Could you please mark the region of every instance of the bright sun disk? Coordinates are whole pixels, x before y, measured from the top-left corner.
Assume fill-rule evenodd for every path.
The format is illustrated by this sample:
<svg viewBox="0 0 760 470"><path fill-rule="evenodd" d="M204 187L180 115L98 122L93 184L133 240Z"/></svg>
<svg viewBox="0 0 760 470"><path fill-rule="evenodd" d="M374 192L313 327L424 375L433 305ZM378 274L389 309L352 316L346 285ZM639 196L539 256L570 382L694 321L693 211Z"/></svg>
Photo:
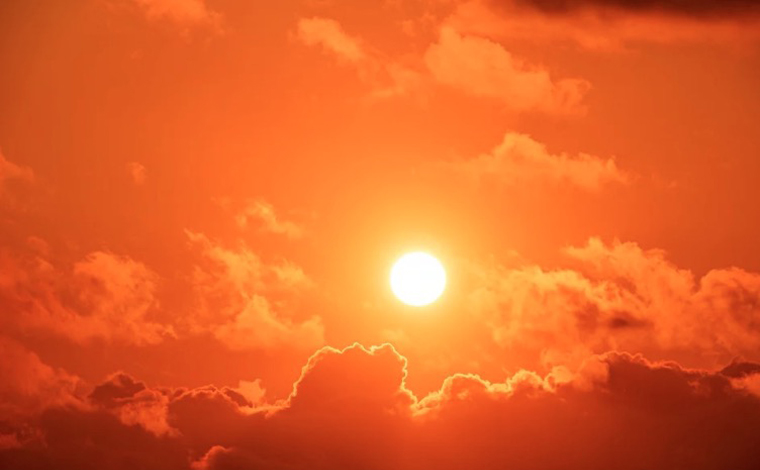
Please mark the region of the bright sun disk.
<svg viewBox="0 0 760 470"><path fill-rule="evenodd" d="M446 274L443 266L436 257L424 252L412 252L404 255L396 261L391 270L390 277L391 290L400 301L408 305L417 307L427 305L438 299L445 289L446 281Z"/></svg>

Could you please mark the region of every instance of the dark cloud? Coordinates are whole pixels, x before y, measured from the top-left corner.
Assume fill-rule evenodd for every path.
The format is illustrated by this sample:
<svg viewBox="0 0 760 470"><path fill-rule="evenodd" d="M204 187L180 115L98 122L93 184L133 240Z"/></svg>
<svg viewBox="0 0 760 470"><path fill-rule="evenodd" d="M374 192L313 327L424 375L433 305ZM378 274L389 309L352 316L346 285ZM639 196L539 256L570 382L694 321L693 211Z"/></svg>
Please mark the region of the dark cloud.
<svg viewBox="0 0 760 470"><path fill-rule="evenodd" d="M530 469L631 469L751 470L760 459L757 430L760 426L760 398L735 384L731 376L756 373L756 366L738 362L719 372L684 369L676 363L653 363L638 355L612 352L590 357L577 371L556 370L544 377L523 370L500 383L490 383L473 375L457 374L446 379L440 390L419 400L405 388L406 360L389 345L369 349L356 345L342 350L324 348L310 358L290 397L283 401L252 407L229 389L210 386L168 393L145 386L125 374L114 375L90 394L90 401L110 404L110 409L53 406L29 421L40 437L0 451L0 468L115 469L119 468L216 470L265 469L287 470L356 469L393 470ZM144 395L168 397L163 406L175 433L156 433L114 411L114 406L130 409L134 401Z"/></svg>
<svg viewBox="0 0 760 470"><path fill-rule="evenodd" d="M107 407L115 406L121 401L132 397L146 388L144 384L136 381L129 375L122 373L116 373L110 377L107 381L95 387L88 397L94 403Z"/></svg>
<svg viewBox="0 0 760 470"><path fill-rule="evenodd" d="M552 14L561 14L573 12L584 9L601 9L620 10L638 13L662 13L705 18L737 16L760 13L760 1L756 0L604 0L491 0L495 3L514 5L533 8Z"/></svg>
<svg viewBox="0 0 760 470"><path fill-rule="evenodd" d="M178 439L159 438L139 426L126 425L110 413L102 411L85 411L66 407L49 409L40 416L35 424L44 438L25 446L0 452L0 468L22 470L26 469L93 470L111 469L116 470L148 469L165 470L188 468L186 450Z"/></svg>
<svg viewBox="0 0 760 470"><path fill-rule="evenodd" d="M721 372L724 376L732 378L741 378L757 374L760 374L760 364L751 362L735 361L730 364L721 370Z"/></svg>

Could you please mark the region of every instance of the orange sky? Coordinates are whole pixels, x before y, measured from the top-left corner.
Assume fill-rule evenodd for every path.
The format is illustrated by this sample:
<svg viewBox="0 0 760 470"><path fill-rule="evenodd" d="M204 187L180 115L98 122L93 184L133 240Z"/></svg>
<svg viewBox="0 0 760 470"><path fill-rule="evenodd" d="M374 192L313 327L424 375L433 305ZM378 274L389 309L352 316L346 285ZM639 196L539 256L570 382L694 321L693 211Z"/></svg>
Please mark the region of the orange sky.
<svg viewBox="0 0 760 470"><path fill-rule="evenodd" d="M754 469L760 455L760 252L756 245L760 222L760 2L753 0L382 0L284 0L276 3L233 0L5 0L0 7L0 469L53 468L260 469L673 469ZM424 309L404 306L390 292L387 275L395 258L413 249L434 253L447 268L449 284L442 298Z"/></svg>

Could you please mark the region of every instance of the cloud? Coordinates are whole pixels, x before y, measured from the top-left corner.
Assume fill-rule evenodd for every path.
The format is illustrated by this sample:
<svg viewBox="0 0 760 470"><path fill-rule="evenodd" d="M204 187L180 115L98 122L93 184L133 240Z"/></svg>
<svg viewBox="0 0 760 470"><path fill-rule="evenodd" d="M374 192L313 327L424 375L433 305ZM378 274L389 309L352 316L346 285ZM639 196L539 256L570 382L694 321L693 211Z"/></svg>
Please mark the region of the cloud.
<svg viewBox="0 0 760 470"><path fill-rule="evenodd" d="M157 436L177 435L176 430L169 426L167 419L167 408L171 395L171 391L167 389L150 389L143 383L122 372L118 372L112 375L103 383L96 386L88 396L89 401L96 406L113 412L125 426L137 425Z"/></svg>
<svg viewBox="0 0 760 470"><path fill-rule="evenodd" d="M127 171L132 180L134 184L139 186L145 184L147 177L147 171L145 166L138 162L128 162L126 166Z"/></svg>
<svg viewBox="0 0 760 470"><path fill-rule="evenodd" d="M545 145L524 134L510 132L505 134L502 142L489 153L472 159L447 163L446 167L454 171L477 179L492 178L505 185L534 185L539 183L572 185L587 191L599 191L602 186L613 183L625 183L630 179L623 171L619 170L613 158L606 159L583 153L573 156L564 153L558 154L550 154Z"/></svg>
<svg viewBox="0 0 760 470"><path fill-rule="evenodd" d="M186 27L195 26L206 25L218 27L221 19L221 15L207 7L204 0L134 0L137 5L142 8L149 19L165 19Z"/></svg>
<svg viewBox="0 0 760 470"><path fill-rule="evenodd" d="M247 205L235 218L239 227L246 228L254 221L258 223L264 231L285 236L285 237L293 239L301 238L304 234L304 228L294 222L280 219L275 212L274 207L265 201L259 200L255 201L250 201Z"/></svg>
<svg viewBox="0 0 760 470"><path fill-rule="evenodd" d="M1 320L8 326L25 330L41 330L53 332L78 343L84 343L94 340L112 341L139 345L160 343L165 337L174 335L172 327L150 319L158 307L156 296L157 275L143 264L128 257L96 250L74 265L70 270L52 264L40 256L0 256L0 262L4 269L4 276L0 277L0 303L8 314Z"/></svg>
<svg viewBox="0 0 760 470"><path fill-rule="evenodd" d="M344 64L354 67L363 81L373 85L372 97L386 97L405 94L412 90L420 90L422 85L437 82L476 96L498 100L507 109L519 112L530 111L558 114L581 114L586 112L582 102L590 87L589 81L575 78L554 79L545 68L514 56L500 44L484 37L460 34L459 29L448 26L458 23L452 19L447 20L440 29L437 41L429 45L423 54L405 58L401 61L390 59L358 38L347 34L338 22L332 19L315 17L299 19L296 36L299 41L308 46L321 48Z"/></svg>
<svg viewBox="0 0 760 470"><path fill-rule="evenodd" d="M2 152L0 150L0 189L5 185L7 181L16 180L31 182L34 180L34 172L29 168L15 164L6 159Z"/></svg>
<svg viewBox="0 0 760 470"><path fill-rule="evenodd" d="M6 337L0 336L0 422L17 420L21 417L36 414L50 406L76 405L81 404L75 393L80 382L79 378L63 370L54 368L42 362L37 355L16 341Z"/></svg>
<svg viewBox="0 0 760 470"><path fill-rule="evenodd" d="M373 87L369 98L380 99L405 94L417 87L422 79L420 73L402 63L390 60L382 56L379 52L363 43L359 38L347 34L336 20L318 17L299 19L297 26L296 37L302 43L311 47L320 47L344 64L349 64L356 69L361 80Z"/></svg>
<svg viewBox="0 0 760 470"><path fill-rule="evenodd" d="M295 323L279 316L273 311L271 305L263 296L251 295L241 311L237 313L231 321L218 325L214 330L214 336L227 347L238 350L253 349L266 349L275 348L287 345L300 348L310 347L323 341L323 327L321 321L315 317L300 323Z"/></svg>
<svg viewBox="0 0 760 470"><path fill-rule="evenodd" d="M732 388L726 379L718 375L687 371L675 365L651 363L641 358L624 354L607 354L596 359L606 368L606 375L596 379L592 388L576 388L575 378L551 390L536 380L519 386L498 387L475 378L462 378L443 392L444 396L428 410L435 415L421 431L434 434L430 441L440 446L442 435L447 447L440 461L445 469L465 466L468 451L476 446L480 453L492 457L492 463L479 468L497 468L497 464L535 468L670 468L682 465L689 468L720 468L725 465L748 469L757 452L749 448L747 422L731 421L737 417L715 412L715 407L738 400L750 414L749 421L757 420L757 402ZM730 437L718 435L707 429L697 433L689 422L709 423L709 428L731 426ZM468 436L465 425L478 422L478 435ZM433 444L420 451L437 457Z"/></svg>
<svg viewBox="0 0 760 470"><path fill-rule="evenodd" d="M240 468L238 469L249 468L253 469L262 468L269 468L275 470L279 467L273 467L267 462L261 460L254 455L247 455L238 449L230 449L216 445L211 448L202 458L191 463L191 470L209 470L221 468Z"/></svg>
<svg viewBox="0 0 760 470"><path fill-rule="evenodd" d="M367 59L367 57L359 40L348 35L336 20L325 18L314 17L312 18L302 18L298 21L297 30L298 37L302 42L308 46L321 46L327 51L342 59L352 62L356 62Z"/></svg>
<svg viewBox="0 0 760 470"><path fill-rule="evenodd" d="M551 14L565 14L586 9L618 10L634 13L653 13L689 16L703 18L742 17L748 15L760 15L760 3L756 0L722 0L717 2L709 0L680 0L676 1L668 0L491 0L495 5L502 4L533 8Z"/></svg>
<svg viewBox="0 0 760 470"><path fill-rule="evenodd" d="M287 305L285 299L277 305L281 308L275 309L268 297L285 294L292 295L310 286L311 282L300 267L291 262L267 263L243 244L236 250L225 248L202 234L188 231L187 235L192 245L201 251L202 261L195 268L192 279L198 305L192 327L197 331L211 331L218 340L231 349L268 349L286 346L302 348L312 348L322 343L324 330L320 318L315 316L298 322L283 313L282 306Z"/></svg>
<svg viewBox="0 0 760 470"><path fill-rule="evenodd" d="M155 296L157 275L143 264L125 256L120 256L106 252L93 252L82 261L75 264L73 273L78 280L89 287L79 290L79 299L83 305L87 306L91 318L96 319L105 324L103 329L92 335L105 337L113 336L129 338L139 343L155 343L161 341L162 335L171 334L170 329L155 323L143 321L156 305L157 301Z"/></svg>
<svg viewBox="0 0 760 470"><path fill-rule="evenodd" d="M289 404L288 408L290 413L297 413L302 410L311 411L319 409L323 412L339 414L348 414L367 411L394 414L408 412L408 408L417 401L410 391L405 388L404 383L406 375L406 359L398 353L392 345L388 344L367 348L358 343L341 350L327 347L320 350L310 357L288 400ZM347 404L358 407L351 409Z"/></svg>
<svg viewBox="0 0 760 470"><path fill-rule="evenodd" d="M35 428L43 438L25 446L0 452L0 467L20 470L46 468L91 470L104 469L126 470L136 468L156 470L188 469L186 450L179 439L159 438L139 426L126 425L108 411L75 409L70 407L57 407L46 410L35 423Z"/></svg>
<svg viewBox="0 0 760 470"><path fill-rule="evenodd" d="M743 361L735 361L721 370L721 374L731 379L732 384L735 388L744 390L760 398L760 364Z"/></svg>
<svg viewBox="0 0 760 470"><path fill-rule="evenodd" d="M496 266L482 270L478 276L478 286L472 292L467 303L469 310L489 325L495 343L524 357L540 358L544 365L577 363L589 354L615 349L641 351L656 357L688 357L695 365L712 366L737 356L760 359L760 332L756 320L760 314L760 275L733 268L711 270L697 282L693 273L677 267L668 261L661 250L644 250L634 243L614 242L608 245L592 237L586 246L566 248L566 254L578 264L578 268L547 270L533 264L511 269Z"/></svg>
<svg viewBox="0 0 760 470"><path fill-rule="evenodd" d="M18 194L19 190L30 185L35 182L35 174L31 168L24 166L18 165L6 159L0 149L0 208L16 208L23 207Z"/></svg>
<svg viewBox="0 0 760 470"><path fill-rule="evenodd" d="M545 69L528 63L514 56L501 45L488 39L474 36L463 36L451 27L442 27L438 42L430 46L424 56L425 63L435 79L444 84L476 96L491 98L501 101L505 107L515 111L541 111L556 114L575 114L585 112L581 102L591 85L584 79L553 79Z"/></svg>
<svg viewBox="0 0 760 470"><path fill-rule="evenodd" d="M287 260L265 262L243 244L239 250L227 249L202 234L187 232L192 246L200 255L199 262L188 277L195 299L195 309L171 322L161 319L163 312L158 299L161 278L144 264L129 257L105 251L94 251L70 266L51 264L45 240L33 238L28 241L35 253L12 253L0 249L0 306L5 313L0 318L0 326L16 333L46 332L64 337L80 345L100 341L142 346L158 344L171 337L210 333L231 349L267 349L288 346L311 349L323 343L324 326L317 316L299 319L294 307L299 294L310 290L314 284L299 265Z"/></svg>
<svg viewBox="0 0 760 470"><path fill-rule="evenodd" d="M458 470L463 468L496 469L508 467L542 469L639 468L752 469L760 454L756 444L756 430L760 423L760 399L722 373L686 369L675 363L654 363L641 356L615 352L591 356L577 369L556 370L544 376L523 369L501 382L489 382L475 375L456 374L445 379L439 390L419 399L405 388L406 359L388 345L367 348L356 344L344 349L322 348L308 361L289 398L271 406L249 407L230 389L209 386L188 390L178 389L167 393L166 416L176 433L159 435L118 419L116 409L150 388L119 375L97 388L100 404L93 408L53 407L43 412L36 425L44 440L0 451L0 464L20 469L45 467L45 462L66 462L73 468L237 469L241 468L306 469L353 468Z"/></svg>
<svg viewBox="0 0 760 470"><path fill-rule="evenodd" d="M570 42L587 49L612 51L624 49L639 42L654 43L708 42L727 43L754 41L760 39L757 26L760 18L757 2L746 1L747 8L737 8L742 0L725 2L653 1L636 2L623 0L617 1L594 1L470 0L459 4L443 23L463 34L476 34L508 40L518 40L530 42Z"/></svg>
<svg viewBox="0 0 760 470"><path fill-rule="evenodd" d="M329 347L317 352L305 367L290 399L278 409L247 415L235 412L233 404L224 405L228 425L220 429L184 428L189 437L200 431L207 439L196 436L191 441L211 443L213 435L222 436L195 461L192 468L215 469L248 468L316 469L340 467L389 469L407 468L430 469L493 468L642 468L664 469L686 463L690 468L720 468L721 464L748 470L759 453L753 445L753 427L760 423L760 402L721 374L684 369L674 363L653 363L641 357L618 352L589 357L581 367L564 375L553 372L544 377L524 370L496 384L473 375L456 374L446 379L439 390L419 400L405 388L406 360L389 346L370 348L355 345L340 351ZM725 434L710 431L696 432L691 422L710 423L725 430ZM185 407L180 414L207 415L212 411L196 401L194 410Z"/></svg>

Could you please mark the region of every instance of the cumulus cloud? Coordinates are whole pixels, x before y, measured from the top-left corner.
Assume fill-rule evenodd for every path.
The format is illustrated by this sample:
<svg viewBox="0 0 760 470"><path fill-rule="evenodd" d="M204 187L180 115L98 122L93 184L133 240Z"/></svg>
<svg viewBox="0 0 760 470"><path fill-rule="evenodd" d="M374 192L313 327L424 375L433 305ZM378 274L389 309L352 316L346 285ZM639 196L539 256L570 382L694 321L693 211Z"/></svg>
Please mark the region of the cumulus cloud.
<svg viewBox="0 0 760 470"><path fill-rule="evenodd" d="M357 37L348 34L336 20L317 17L299 19L296 38L306 46L319 47L342 63L354 66L362 80L373 85L373 97L385 97L403 94L424 84L439 83L473 95L500 101L505 109L519 112L534 111L555 114L581 114L586 111L582 101L590 86L588 81L576 78L554 79L545 68L516 57L495 41L473 34L462 35L461 22L454 15L441 26L437 40L429 45L423 54L400 61L389 58Z"/></svg>
<svg viewBox="0 0 760 470"><path fill-rule="evenodd" d="M295 222L283 220L277 215L273 206L267 202L260 199L255 201L250 201L247 205L235 218L237 225L242 228L246 228L253 223L258 224L265 231L287 237L293 239L301 238L304 234L304 228Z"/></svg>
<svg viewBox="0 0 760 470"><path fill-rule="evenodd" d="M31 168L13 163L6 158L0 149L0 207L17 207L19 204L18 190L24 187L31 185L35 180L35 174Z"/></svg>
<svg viewBox="0 0 760 470"><path fill-rule="evenodd" d="M324 330L320 319L315 316L298 322L282 311L283 301L275 309L269 296L285 293L292 295L310 286L311 282L300 267L291 262L266 263L243 243L238 249L229 249L210 239L203 234L188 231L187 235L192 245L200 251L203 260L195 267L192 279L197 298L198 307L192 326L198 331L211 331L220 342L233 349L266 349L287 346L302 348L312 348L322 343Z"/></svg>
<svg viewBox="0 0 760 470"><path fill-rule="evenodd" d="M103 383L96 386L88 396L89 402L102 409L112 411L119 420L127 426L138 425L157 436L176 435L176 430L170 427L167 420L167 408L172 392L167 389L148 389L144 383L138 381L124 373L120 372L112 375Z"/></svg>
<svg viewBox="0 0 760 470"><path fill-rule="evenodd" d="M425 63L435 79L444 84L456 88L473 95L497 99L501 101L505 107L517 111L540 111L559 114L570 114L583 112L582 100L591 85L585 80L572 78L560 79L553 79L546 69L528 63L514 56L500 44L485 38L473 36L463 36L453 28L442 27L438 42L429 47L424 57Z"/></svg>
<svg viewBox="0 0 760 470"><path fill-rule="evenodd" d="M34 179L34 173L30 168L18 165L6 159L2 152L0 150L0 190L8 181L15 180L30 182Z"/></svg>
<svg viewBox="0 0 760 470"><path fill-rule="evenodd" d="M38 413L50 406L76 405L80 403L75 393L80 382L79 378L60 369L53 368L41 361L37 355L16 341L6 337L0 336L0 422L7 421L12 421Z"/></svg>
<svg viewBox="0 0 760 470"><path fill-rule="evenodd" d="M221 443L207 460L208 468L225 468L237 462L266 462L274 468L330 468L341 465L359 468L433 468L440 469L525 467L534 468L667 468L684 463L691 468L718 468L727 462L734 468L750 468L759 451L753 446L753 426L760 422L760 401L733 387L728 379L719 374L685 370L674 364L655 364L633 355L613 353L591 358L596 367L583 367L562 381L522 371L500 383L492 383L471 375L455 375L446 380L440 390L418 401L405 389L404 359L388 346L371 350L355 346L343 351L324 350L322 359L305 368L300 382L314 381L318 386L300 389L289 405L263 421L250 420L250 431L261 436L273 431L268 441L257 445L253 436L246 441ZM727 434L693 431L692 420L710 422L725 429ZM715 413L730 402L736 404L733 412ZM288 441L290 453L281 452L280 440ZM733 450L728 458L724 453L727 445ZM320 429L330 429L330 436L323 436Z"/></svg>
<svg viewBox="0 0 760 470"><path fill-rule="evenodd" d="M252 294L241 310L237 313L231 321L218 325L214 330L214 336L227 347L240 350L249 349L265 349L274 348L286 345L301 348L309 347L322 342L323 328L320 320L316 317L304 321L300 323L295 323L279 316L273 311L270 303L264 297Z"/></svg>
<svg viewBox="0 0 760 470"><path fill-rule="evenodd" d="M627 182L629 177L619 169L612 158L605 159L592 155L583 153L573 156L564 153L553 154L548 151L545 145L524 134L509 132L504 137L502 142L489 153L481 155L473 159L456 161L446 164L449 169L476 179L492 178L505 185L532 185L540 183L572 185L588 191L596 191L606 184Z"/></svg>
<svg viewBox="0 0 760 470"><path fill-rule="evenodd" d="M204 0L134 0L137 5L143 9L147 17L151 19L165 19L186 27L192 26L209 25L217 27L221 18L220 14L208 8Z"/></svg>
<svg viewBox="0 0 760 470"><path fill-rule="evenodd" d="M301 43L311 47L319 47L343 63L352 65L357 71L361 80L369 84L373 88L369 98L385 98L404 94L417 87L421 79L420 74L413 69L399 62L388 60L372 48L356 37L349 35L336 20L318 17L302 18L298 21L296 36Z"/></svg>
<svg viewBox="0 0 760 470"><path fill-rule="evenodd" d="M157 300L155 295L157 279L157 275L143 264L125 256L120 256L106 252L93 252L74 266L74 276L84 285L89 287L79 290L79 301L87 308L92 324L75 329L87 336L101 336L107 338L111 336L130 338L139 343L156 343L161 341L163 335L172 333L170 328L151 322L144 321L152 309L156 307ZM88 326L92 333L87 333Z"/></svg>
<svg viewBox="0 0 760 470"><path fill-rule="evenodd" d="M70 266L50 263L47 243L34 237L28 241L36 253L15 255L0 250L0 286L1 326L15 332L50 332L80 344L102 341L141 346L159 344L169 337L211 334L227 347L237 350L272 349L286 346L309 349L322 345L324 328L318 316L307 316L295 311L299 295L311 290L313 282L299 265L289 260L264 261L244 244L237 249L227 248L199 233L187 232L192 248L199 256L197 264L187 277L194 297L194 306L188 314L170 322L163 319L164 312L159 302L159 275L144 264L129 257L105 251L92 252Z"/></svg>
<svg viewBox="0 0 760 470"><path fill-rule="evenodd" d="M147 176L147 171L145 166L138 162L127 162L126 169L130 177L135 185L142 185L146 182Z"/></svg>
<svg viewBox="0 0 760 470"><path fill-rule="evenodd" d="M416 400L412 394L403 385L406 374L406 359L402 356L389 344L367 348L358 343L341 350L327 347L320 350L310 357L288 400L288 412L312 411L318 408L331 413L349 414L359 412L377 412L385 414L405 413ZM359 405L355 410L345 405L350 403L352 406Z"/></svg>
<svg viewBox="0 0 760 470"><path fill-rule="evenodd" d="M320 46L329 52L334 54L340 58L352 62L357 62L366 59L366 55L360 42L357 38L352 37L347 34L336 20L325 18L314 17L312 18L303 18L298 21L297 30L298 38L305 44L309 46Z"/></svg>
<svg viewBox="0 0 760 470"><path fill-rule="evenodd" d="M756 357L760 347L760 333L756 320L760 314L760 275L735 268L711 270L697 282L693 273L669 263L661 250L644 250L634 243L613 242L610 246L597 239L591 239L585 247L569 247L566 252L578 265L576 269L547 270L533 264L513 269L490 267L479 273L479 285L471 293L468 304L471 311L489 324L494 342L507 349L527 353L527 357L541 358L545 364L576 362L590 353L616 349L643 351L651 355L669 357L679 354L688 356L699 365L713 366L736 356Z"/></svg>
<svg viewBox="0 0 760 470"><path fill-rule="evenodd" d="M158 276L145 265L128 257L104 251L96 251L91 253L68 269L52 264L41 256L11 256L6 253L0 259L5 274L0 277L0 302L7 314L1 320L8 326L24 329L40 329L58 334L80 343L96 340L116 341L131 344L155 344L174 334L172 327L151 319L157 308L156 292Z"/></svg>
<svg viewBox="0 0 760 470"><path fill-rule="evenodd" d="M34 447L25 444L0 451L0 463L20 469L43 467L45 462L68 462L75 468L237 469L242 468L305 469L353 468L458 470L463 468L496 469L507 467L541 469L559 468L578 469L635 468L752 469L760 456L755 433L760 423L760 398L733 384L734 377L719 372L685 369L675 363L650 362L641 356L612 352L589 357L581 367L543 376L522 370L500 382L489 382L475 375L457 374L446 379L439 390L419 399L405 387L406 359L389 345L367 348L355 345L342 350L323 348L310 359L289 398L272 406L249 407L233 390L209 386L190 390L179 389L167 394L166 417L177 434L159 435L119 420L112 409L147 389L132 379L113 377L111 388L101 386L90 397L112 411L96 408L84 409L55 407L46 411L35 425L45 438Z"/></svg>

